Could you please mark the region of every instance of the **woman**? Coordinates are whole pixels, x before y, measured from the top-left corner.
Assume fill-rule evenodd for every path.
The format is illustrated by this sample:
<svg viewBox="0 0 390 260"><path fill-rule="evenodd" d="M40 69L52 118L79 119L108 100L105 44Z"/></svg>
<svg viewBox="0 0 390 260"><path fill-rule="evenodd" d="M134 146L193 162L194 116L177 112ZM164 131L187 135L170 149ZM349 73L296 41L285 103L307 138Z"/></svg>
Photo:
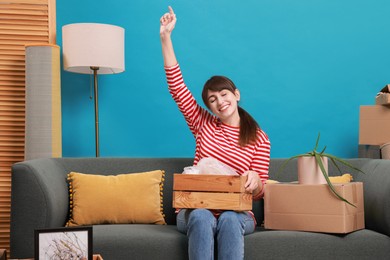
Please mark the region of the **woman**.
<svg viewBox="0 0 390 260"><path fill-rule="evenodd" d="M247 175L246 191L252 193L254 199L261 199L264 193L264 184L268 177L268 172L270 153L270 142L265 132L261 130L255 120L244 110L238 104L240 93L231 80L222 76L214 76L205 83L202 93L203 101L212 114L198 105L196 101L184 83L178 62L177 62L171 38L171 33L176 25L176 15L170 6L169 13L164 14L160 20L160 35L165 69L170 93L177 104L196 140L194 166L204 157L212 157L230 166L242 175ZM184 210L178 212L177 219L177 226L179 231L187 234L189 243L188 253L190 259L206 260L214 258L214 243L216 239L219 259L244 259L244 235L251 233L255 230L256 223L252 212L218 211L212 211L205 209Z"/></svg>

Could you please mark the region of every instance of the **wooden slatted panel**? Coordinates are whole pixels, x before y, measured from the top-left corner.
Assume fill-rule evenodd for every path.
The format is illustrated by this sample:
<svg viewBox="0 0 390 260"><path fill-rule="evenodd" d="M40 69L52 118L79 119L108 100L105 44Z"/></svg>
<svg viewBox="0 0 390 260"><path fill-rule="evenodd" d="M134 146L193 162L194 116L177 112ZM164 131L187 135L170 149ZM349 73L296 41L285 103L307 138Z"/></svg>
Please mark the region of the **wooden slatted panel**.
<svg viewBox="0 0 390 260"><path fill-rule="evenodd" d="M0 0L0 248L5 248L9 253L11 194L11 165L17 162L24 160L25 112L25 45L29 44L50 43L55 44L56 31L55 14L55 0Z"/></svg>

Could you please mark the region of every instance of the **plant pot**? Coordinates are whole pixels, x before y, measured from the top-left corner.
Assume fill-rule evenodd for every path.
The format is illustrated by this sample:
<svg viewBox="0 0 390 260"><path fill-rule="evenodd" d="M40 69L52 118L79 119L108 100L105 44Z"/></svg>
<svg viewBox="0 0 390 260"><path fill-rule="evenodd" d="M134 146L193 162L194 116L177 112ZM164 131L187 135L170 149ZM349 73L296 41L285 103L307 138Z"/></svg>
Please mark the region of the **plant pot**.
<svg viewBox="0 0 390 260"><path fill-rule="evenodd" d="M327 182L314 156L306 156L304 157L300 157L297 159L298 173L298 180L299 184L327 184ZM321 157L321 159L327 174L328 174L328 158L326 157Z"/></svg>

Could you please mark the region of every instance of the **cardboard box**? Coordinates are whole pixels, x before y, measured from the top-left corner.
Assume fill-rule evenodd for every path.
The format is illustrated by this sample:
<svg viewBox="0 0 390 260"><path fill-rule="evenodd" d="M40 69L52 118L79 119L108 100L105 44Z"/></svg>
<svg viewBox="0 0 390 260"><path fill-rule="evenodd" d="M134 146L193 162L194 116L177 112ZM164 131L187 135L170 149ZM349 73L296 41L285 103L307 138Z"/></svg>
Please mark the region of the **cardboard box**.
<svg viewBox="0 0 390 260"><path fill-rule="evenodd" d="M227 210L252 210L252 194L244 192L246 191L244 186L248 176L215 175L185 174L174 174L173 191L173 208L201 208Z"/></svg>
<svg viewBox="0 0 390 260"><path fill-rule="evenodd" d="M287 183L271 184L266 184L264 200L264 214L265 220L264 225L266 229L306 231L332 233L347 233L364 228L364 214L363 185L360 181L346 184L333 184L338 193L356 206L356 208L340 200L332 193L327 184L309 185Z"/></svg>
<svg viewBox="0 0 390 260"><path fill-rule="evenodd" d="M361 106L360 109L359 135L359 144L366 145L381 145L390 141L390 106L385 106L376 105L372 106Z"/></svg>
<svg viewBox="0 0 390 260"><path fill-rule="evenodd" d="M375 101L376 105L390 105L390 93L381 93L376 96Z"/></svg>
<svg viewBox="0 0 390 260"><path fill-rule="evenodd" d="M375 103L378 105L390 105L390 84L387 84L377 95L375 99Z"/></svg>

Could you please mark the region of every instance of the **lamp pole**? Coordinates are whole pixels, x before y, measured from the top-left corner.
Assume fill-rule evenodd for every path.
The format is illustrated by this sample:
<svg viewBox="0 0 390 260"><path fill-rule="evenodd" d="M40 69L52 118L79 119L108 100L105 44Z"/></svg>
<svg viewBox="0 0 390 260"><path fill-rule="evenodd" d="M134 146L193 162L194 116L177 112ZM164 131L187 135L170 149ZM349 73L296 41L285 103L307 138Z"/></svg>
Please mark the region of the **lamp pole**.
<svg viewBox="0 0 390 260"><path fill-rule="evenodd" d="M100 156L99 147L99 123L98 104L98 83L97 72L99 69L99 67L95 67L91 66L91 70L93 70L94 78L94 98L95 116L95 143L96 153L96 157L98 157Z"/></svg>

